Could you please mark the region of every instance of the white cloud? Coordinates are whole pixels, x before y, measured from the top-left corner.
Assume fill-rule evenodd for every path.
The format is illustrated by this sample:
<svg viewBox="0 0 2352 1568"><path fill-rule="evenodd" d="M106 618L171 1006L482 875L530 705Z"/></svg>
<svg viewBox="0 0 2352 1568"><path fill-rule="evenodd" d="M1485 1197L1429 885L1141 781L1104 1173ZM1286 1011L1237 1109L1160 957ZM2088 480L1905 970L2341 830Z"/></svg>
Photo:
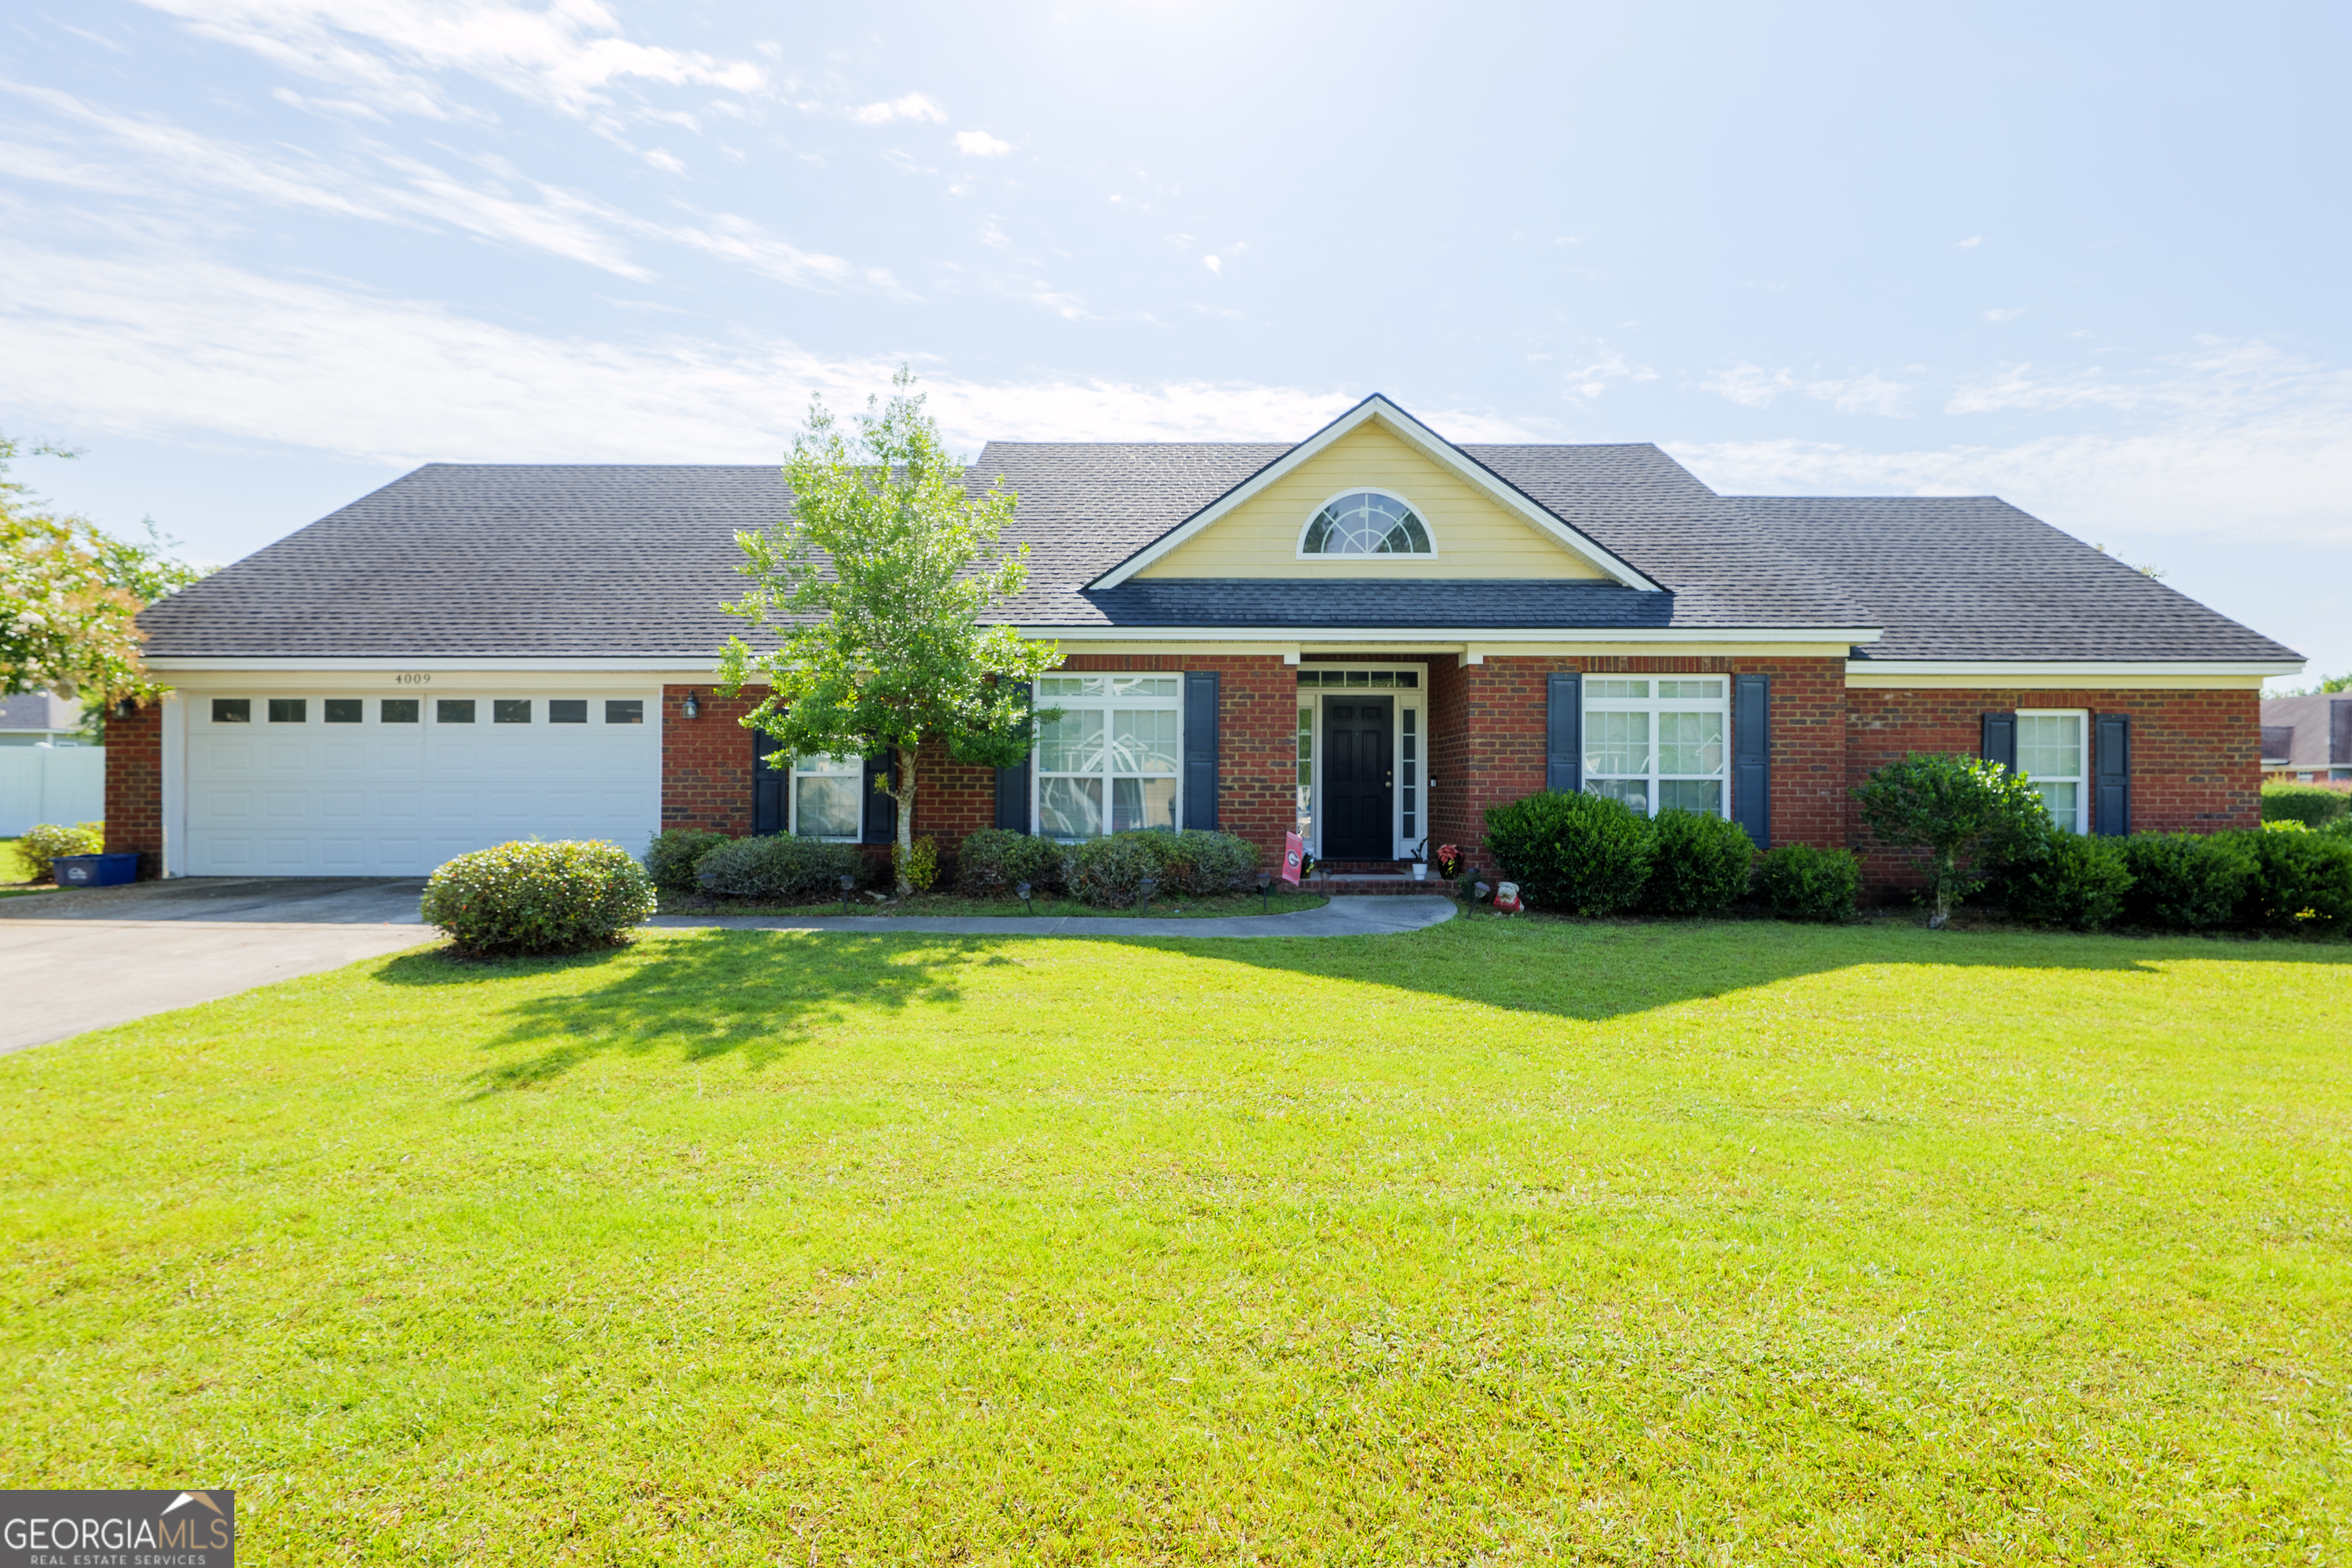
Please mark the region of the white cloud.
<svg viewBox="0 0 2352 1568"><path fill-rule="evenodd" d="M899 121L945 122L949 118L943 108L924 94L911 92L895 100L867 104L851 110L849 118L860 123L874 125L886 124Z"/></svg>
<svg viewBox="0 0 2352 1568"><path fill-rule="evenodd" d="M641 155L647 163L668 174L684 175L687 167L683 161L667 151L656 149L645 152Z"/></svg>
<svg viewBox="0 0 2352 1568"><path fill-rule="evenodd" d="M1842 412L1899 416L1908 412L1909 388L1872 373L1843 378L1802 378L1787 369L1770 371L1742 362L1709 375L1699 386L1747 407L1767 407L1780 395L1793 393L1830 404Z"/></svg>
<svg viewBox="0 0 2352 1568"><path fill-rule="evenodd" d="M2002 322L2017 319L2026 313L2024 308L1991 308L1982 312L1982 320L1992 322Z"/></svg>
<svg viewBox="0 0 2352 1568"><path fill-rule="evenodd" d="M957 132L954 137L955 144L960 151L969 155L989 157L1002 156L1012 152L1012 144L983 132L972 130Z"/></svg>
<svg viewBox="0 0 2352 1568"><path fill-rule="evenodd" d="M1967 237L1956 243L1955 248L1975 248L1982 244L1982 236Z"/></svg>
<svg viewBox="0 0 2352 1568"><path fill-rule="evenodd" d="M1221 274L1223 262L1221 257L1213 254L1202 258L1204 267L1213 274Z"/></svg>
<svg viewBox="0 0 2352 1568"><path fill-rule="evenodd" d="M764 87L767 75L758 65L630 41L614 14L597 0L553 0L543 10L498 0L142 0L153 8L176 16L196 33L245 48L299 74L341 84L378 109L447 119L457 111L431 73L455 72L471 76L546 108L580 118L609 100L612 88L627 80L751 92Z"/></svg>
<svg viewBox="0 0 2352 1568"><path fill-rule="evenodd" d="M293 281L176 256L139 252L85 257L0 239L0 262L13 287L0 300L0 358L13 373L0 387L0 424L38 418L153 440L235 438L277 443L394 465L427 461L762 461L779 458L813 394L839 407L861 405L909 353L824 360L782 339L652 337L626 342L541 334L470 318L430 301L389 299L313 280ZM1104 379L976 380L929 370L924 385L948 435L968 452L990 437L1080 440L1300 439L1359 400L1361 392L1196 381L1155 384ZM1434 427L1458 440L1526 439L1526 428L1480 413L1429 411Z"/></svg>
<svg viewBox="0 0 2352 1568"><path fill-rule="evenodd" d="M1584 364L1565 373L1564 381L1583 398L1596 397L1605 393L1612 383L1624 380L1644 382L1657 379L1657 373L1648 365L1632 363L1621 351L1604 350L1598 352Z"/></svg>

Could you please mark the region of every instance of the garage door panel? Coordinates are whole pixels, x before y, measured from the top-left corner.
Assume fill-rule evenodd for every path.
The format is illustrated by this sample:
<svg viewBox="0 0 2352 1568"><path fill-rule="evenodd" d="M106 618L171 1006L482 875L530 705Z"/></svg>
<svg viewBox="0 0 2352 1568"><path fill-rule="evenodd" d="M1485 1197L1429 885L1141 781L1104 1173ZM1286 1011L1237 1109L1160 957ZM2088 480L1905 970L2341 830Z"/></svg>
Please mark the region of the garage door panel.
<svg viewBox="0 0 2352 1568"><path fill-rule="evenodd" d="M605 723L607 693L584 700L586 722L553 719L581 712L583 700L511 690L468 699L423 700L417 722L383 722L377 693L362 697L360 722L324 723L329 700L348 716L348 697L324 689L303 695L304 720L268 721L267 699L250 699L251 725L214 724L209 702L192 703L187 750L187 869L197 874L422 874L456 855L517 838L596 838L637 851L659 826L660 759L657 726ZM527 702L530 722L494 723L499 700L511 719ZM475 722L442 721L445 700L453 716L471 704ZM642 693L623 700L658 713L658 700Z"/></svg>

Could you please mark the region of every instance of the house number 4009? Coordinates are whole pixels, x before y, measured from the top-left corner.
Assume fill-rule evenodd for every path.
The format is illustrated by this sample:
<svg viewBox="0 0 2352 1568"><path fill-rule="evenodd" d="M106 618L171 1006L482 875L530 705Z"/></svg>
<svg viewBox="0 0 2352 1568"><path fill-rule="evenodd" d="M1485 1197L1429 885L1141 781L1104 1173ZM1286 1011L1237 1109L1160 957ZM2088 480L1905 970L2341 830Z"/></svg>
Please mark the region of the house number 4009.
<svg viewBox="0 0 2352 1568"><path fill-rule="evenodd" d="M421 685L429 683L432 678L429 673L399 673L394 676L395 684L413 686Z"/></svg>

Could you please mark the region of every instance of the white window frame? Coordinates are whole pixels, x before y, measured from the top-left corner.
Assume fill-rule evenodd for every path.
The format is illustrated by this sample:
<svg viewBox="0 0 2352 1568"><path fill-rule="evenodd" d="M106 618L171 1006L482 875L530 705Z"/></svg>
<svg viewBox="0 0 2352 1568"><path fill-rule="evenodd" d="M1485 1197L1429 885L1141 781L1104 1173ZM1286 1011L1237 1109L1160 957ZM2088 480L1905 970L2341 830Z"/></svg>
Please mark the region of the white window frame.
<svg viewBox="0 0 2352 1568"><path fill-rule="evenodd" d="M1728 820L1731 787L1731 676L1727 674L1587 673L1581 677L1580 780L1586 794L1609 793L1594 786L1602 782L1623 784L1638 779L1644 781L1645 815L1654 819L1658 814L1661 784L1682 782L1714 782L1718 784L1716 815ZM1714 774L1685 773L1667 774L1661 768L1660 721L1662 715L1712 711L1721 719L1720 763ZM1645 773L1599 774L1591 767L1594 744L1593 718L1614 713L1641 713L1648 716L1647 770ZM1660 695L1664 685L1713 681L1718 689L1716 697ZM1610 684L1643 682L1643 697L1604 695Z"/></svg>
<svg viewBox="0 0 2352 1568"><path fill-rule="evenodd" d="M1424 509L1398 492L1381 487L1358 484L1335 491L1312 509L1301 523L1295 542L1294 559L1300 562L1352 563L1407 562L1421 563L1437 560L1439 553L1436 533ZM1427 552L1353 555L1325 552L1308 553L1303 544L1317 517L1336 501L1360 494L1376 495L1393 500L1414 514L1431 542Z"/></svg>
<svg viewBox="0 0 2352 1568"><path fill-rule="evenodd" d="M1395 721L1391 727L1391 858L1403 859L1429 832L1429 717L1427 665L1411 662L1320 662L1301 665L1294 673L1318 672L1412 674L1414 686L1363 687L1297 687L1298 705L1308 712L1297 738L1307 744L1307 754L1297 760L1303 780L1298 790L1297 831L1309 851L1319 857L1324 853L1320 838L1323 739L1323 695L1354 690L1395 697ZM1407 791L1411 789L1414 821L1410 835L1405 826ZM1410 738L1404 714L1414 714ZM1359 485L1341 494L1367 489Z"/></svg>
<svg viewBox="0 0 2352 1568"><path fill-rule="evenodd" d="M1160 778L1167 775L1119 772L1115 766L1115 712L1122 710L1173 712L1176 721L1175 793L1171 809L1174 824L1181 827L1185 819L1184 776L1185 714L1183 673L1162 670L1122 670L1118 671L1069 671L1042 678L1031 687L1033 710L1097 710L1104 715L1102 770L1089 774L1056 772L1051 777L1093 777L1102 781L1102 833L1097 837L1108 837L1115 831L1116 784L1119 778ZM1043 769L1042 729L1030 758L1029 817L1034 834L1046 837L1042 805L1047 773ZM1046 693L1046 682L1070 679L1102 681L1101 697ZM1114 686L1120 680L1167 681L1172 686L1172 695L1118 694ZM1056 837L1056 842L1081 842Z"/></svg>
<svg viewBox="0 0 2352 1568"><path fill-rule="evenodd" d="M2080 709L2053 710L2020 710L2014 711L2018 725L2018 771L2032 784L2074 784L2074 809L2071 821L2052 812L2053 823L2077 834L2088 833L2093 759L2090 710ZM2024 765L2024 721L2030 719L2073 719L2077 726L2078 772L2070 777L2038 774Z"/></svg>
<svg viewBox="0 0 2352 1568"><path fill-rule="evenodd" d="M862 757L795 756L787 773L786 833L791 836L812 837L824 842L853 843L862 842L865 818L864 778L866 770ZM854 780L852 797L856 826L846 835L802 834L800 827L800 781L804 777L839 778L846 776Z"/></svg>

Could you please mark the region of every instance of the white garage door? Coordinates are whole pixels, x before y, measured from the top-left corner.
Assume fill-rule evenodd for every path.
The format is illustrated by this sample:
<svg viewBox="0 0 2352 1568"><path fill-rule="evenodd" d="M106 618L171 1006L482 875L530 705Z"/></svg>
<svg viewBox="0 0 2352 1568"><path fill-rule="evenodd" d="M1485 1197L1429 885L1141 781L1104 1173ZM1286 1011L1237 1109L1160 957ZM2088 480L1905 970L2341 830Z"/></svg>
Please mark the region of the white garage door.
<svg viewBox="0 0 2352 1568"><path fill-rule="evenodd" d="M661 804L658 692L381 696L364 697L324 691L295 697L192 697L187 716L186 850L181 869L191 875L395 875L425 873L457 854L515 839L609 839L640 855L658 825Z"/></svg>

